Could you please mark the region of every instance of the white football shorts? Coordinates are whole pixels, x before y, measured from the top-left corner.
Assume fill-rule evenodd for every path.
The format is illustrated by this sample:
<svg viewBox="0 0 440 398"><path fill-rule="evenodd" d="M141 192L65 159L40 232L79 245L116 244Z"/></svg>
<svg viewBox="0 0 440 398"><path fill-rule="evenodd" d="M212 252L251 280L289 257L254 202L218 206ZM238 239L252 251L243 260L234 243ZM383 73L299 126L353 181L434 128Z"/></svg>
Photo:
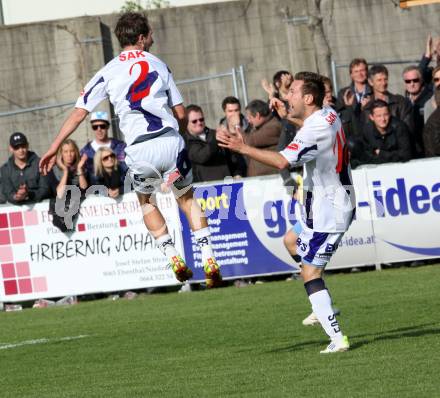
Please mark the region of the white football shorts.
<svg viewBox="0 0 440 398"><path fill-rule="evenodd" d="M178 189L184 188L188 186L192 183L192 175L191 164L188 158L184 141L180 134L174 130L171 129L162 135L126 147L125 151L126 155L125 161L129 169L128 174L133 184L135 191L145 194L150 194L156 191L160 191L160 187L164 183L170 186L172 185Z"/></svg>
<svg viewBox="0 0 440 398"><path fill-rule="evenodd" d="M293 228L293 230L298 237L297 242L297 253L301 258L303 263L311 265L320 268L324 268L330 260L337 249L340 242L345 232L338 232L334 233L326 232L318 232L308 227L306 223L300 207L299 203L295 203L295 215L297 221Z"/></svg>

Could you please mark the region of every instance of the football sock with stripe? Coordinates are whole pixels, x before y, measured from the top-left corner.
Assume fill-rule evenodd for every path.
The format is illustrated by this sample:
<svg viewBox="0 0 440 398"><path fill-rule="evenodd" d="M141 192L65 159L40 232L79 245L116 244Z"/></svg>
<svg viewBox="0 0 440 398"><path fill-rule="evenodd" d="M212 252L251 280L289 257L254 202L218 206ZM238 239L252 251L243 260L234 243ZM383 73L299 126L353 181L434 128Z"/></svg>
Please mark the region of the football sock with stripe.
<svg viewBox="0 0 440 398"><path fill-rule="evenodd" d="M312 306L313 311L317 317L325 331L332 341L341 341L343 337L342 333L332 307L332 301L328 291L322 278L318 278L305 283L304 285Z"/></svg>
<svg viewBox="0 0 440 398"><path fill-rule="evenodd" d="M212 248L211 239L211 235L208 227L193 231L193 233L197 244L201 250L202 262L204 265L208 258L214 258L214 254Z"/></svg>
<svg viewBox="0 0 440 398"><path fill-rule="evenodd" d="M179 255L175 247L171 237L169 234L165 234L156 239L156 244L159 249L168 259L172 259L174 257Z"/></svg>

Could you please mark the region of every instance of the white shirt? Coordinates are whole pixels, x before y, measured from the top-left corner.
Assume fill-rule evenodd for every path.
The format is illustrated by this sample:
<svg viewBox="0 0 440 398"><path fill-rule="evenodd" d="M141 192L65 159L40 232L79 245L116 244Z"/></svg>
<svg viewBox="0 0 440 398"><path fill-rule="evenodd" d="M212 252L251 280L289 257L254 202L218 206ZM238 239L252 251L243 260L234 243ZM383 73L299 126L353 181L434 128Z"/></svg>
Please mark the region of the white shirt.
<svg viewBox="0 0 440 398"><path fill-rule="evenodd" d="M171 107L182 103L183 99L166 64L150 53L139 50L124 51L98 71L85 87L83 92L76 102L76 107L85 109L90 112L104 99L109 98L114 107L120 121L119 126L124 135L127 145L131 145L138 136L159 132L167 127L178 131L178 124L172 113Z"/></svg>
<svg viewBox="0 0 440 398"><path fill-rule="evenodd" d="M96 153L99 148L104 147L111 148L111 141L110 141L107 143L102 144L97 142L98 141L94 140L91 142L91 146Z"/></svg>
<svg viewBox="0 0 440 398"><path fill-rule="evenodd" d="M294 139L280 154L284 156L292 166L304 165L303 183L305 196L304 200L307 225L315 231L320 232L346 232L352 220L355 201L346 142L341 122L335 111L330 107L324 107L306 118L303 126L298 132Z"/></svg>

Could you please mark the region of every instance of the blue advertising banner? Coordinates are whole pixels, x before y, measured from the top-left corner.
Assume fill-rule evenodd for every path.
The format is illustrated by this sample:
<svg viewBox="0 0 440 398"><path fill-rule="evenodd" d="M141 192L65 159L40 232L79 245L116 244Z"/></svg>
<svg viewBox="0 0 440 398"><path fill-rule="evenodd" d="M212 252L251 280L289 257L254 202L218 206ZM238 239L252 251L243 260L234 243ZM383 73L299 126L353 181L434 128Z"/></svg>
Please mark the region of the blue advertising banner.
<svg viewBox="0 0 440 398"><path fill-rule="evenodd" d="M282 245L282 238L287 228L293 226L296 220L287 218L285 214L294 213L284 211L285 200L260 202L265 198L252 198L248 189L244 186L249 181L245 183L239 182L235 183L199 186L195 188L195 197L207 216L210 228L215 257L222 268L222 274L225 279L282 273L292 273L298 271L294 266L286 250ZM204 281L204 275L200 249L197 245L184 214L180 213L183 230L182 231L184 252L187 263L194 271L193 281ZM275 249L282 252L282 258L274 253L266 242L261 240L275 238L280 245ZM254 207L256 202L264 207L262 212ZM259 227L256 231L255 225L261 225L262 221L265 228L263 233ZM256 192L258 197L262 193L260 185L260 192Z"/></svg>

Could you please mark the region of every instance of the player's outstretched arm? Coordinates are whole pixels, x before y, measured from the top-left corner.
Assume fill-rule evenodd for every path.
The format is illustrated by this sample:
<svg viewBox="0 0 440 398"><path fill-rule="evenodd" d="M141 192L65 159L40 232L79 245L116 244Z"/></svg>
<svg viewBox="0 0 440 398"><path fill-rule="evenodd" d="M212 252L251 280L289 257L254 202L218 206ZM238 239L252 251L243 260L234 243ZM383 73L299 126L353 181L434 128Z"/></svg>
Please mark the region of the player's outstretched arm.
<svg viewBox="0 0 440 398"><path fill-rule="evenodd" d="M218 128L216 134L217 141L219 142L219 146L229 149L256 160L267 165L277 168L280 170L286 168L289 164L285 157L276 152L259 149L245 144L242 134L239 131L235 134L230 134L225 128Z"/></svg>
<svg viewBox="0 0 440 398"><path fill-rule="evenodd" d="M55 139L47 152L41 157L39 165L40 171L43 175L47 175L54 165L56 160L56 154L58 149L62 142L70 136L77 128L84 119L85 119L89 112L87 110L80 108L75 108L64 123Z"/></svg>

